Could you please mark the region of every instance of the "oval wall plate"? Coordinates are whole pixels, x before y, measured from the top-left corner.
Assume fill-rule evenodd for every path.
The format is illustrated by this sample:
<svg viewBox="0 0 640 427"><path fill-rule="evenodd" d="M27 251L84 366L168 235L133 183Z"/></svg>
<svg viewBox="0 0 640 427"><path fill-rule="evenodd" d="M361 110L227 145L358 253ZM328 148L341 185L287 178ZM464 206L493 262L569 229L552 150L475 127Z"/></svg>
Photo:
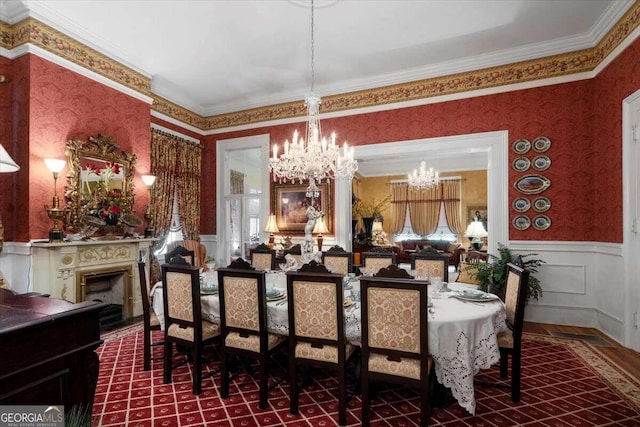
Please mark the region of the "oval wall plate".
<svg viewBox="0 0 640 427"><path fill-rule="evenodd" d="M547 178L541 175L531 174L533 175L526 175L517 180L514 184L514 187L519 191L524 194L538 194L546 190L551 185L551 181Z"/></svg>

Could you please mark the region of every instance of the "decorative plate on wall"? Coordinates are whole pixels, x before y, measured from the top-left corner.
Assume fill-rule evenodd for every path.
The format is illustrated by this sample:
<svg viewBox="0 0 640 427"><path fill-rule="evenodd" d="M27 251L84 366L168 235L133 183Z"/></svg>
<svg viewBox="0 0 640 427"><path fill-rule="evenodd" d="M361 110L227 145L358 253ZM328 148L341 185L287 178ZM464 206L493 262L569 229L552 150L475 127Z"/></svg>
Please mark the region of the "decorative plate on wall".
<svg viewBox="0 0 640 427"><path fill-rule="evenodd" d="M551 221L549 217L545 215L539 215L533 218L533 225L534 229L542 231L547 229L551 226Z"/></svg>
<svg viewBox="0 0 640 427"><path fill-rule="evenodd" d="M531 204L529 200L525 198L521 197L522 198L515 199L512 204L513 209L518 212L526 212L531 206Z"/></svg>
<svg viewBox="0 0 640 427"><path fill-rule="evenodd" d="M536 138L533 142L533 150L540 153L545 152L549 149L551 145L551 141L546 137L541 136L541 137Z"/></svg>
<svg viewBox="0 0 640 427"><path fill-rule="evenodd" d="M529 217L525 215L519 215L513 219L512 223L514 227L515 228L519 230L525 230L529 228L531 224Z"/></svg>
<svg viewBox="0 0 640 427"><path fill-rule="evenodd" d="M533 175L526 175L517 180L514 185L515 188L522 193L527 194L538 194L546 190L551 185L551 181L547 178L541 175L531 174Z"/></svg>
<svg viewBox="0 0 640 427"><path fill-rule="evenodd" d="M532 164L534 169L538 170L539 171L543 171L549 168L551 164L551 161L549 157L545 155L539 155L534 158Z"/></svg>
<svg viewBox="0 0 640 427"><path fill-rule="evenodd" d="M518 154L523 154L527 153L530 149L531 148L531 144L529 140L523 138L518 140L514 142L512 147L514 151Z"/></svg>
<svg viewBox="0 0 640 427"><path fill-rule="evenodd" d="M549 199L546 197L537 197L533 202L533 209L537 212L541 212L539 213L546 212L551 207L551 203Z"/></svg>
<svg viewBox="0 0 640 427"><path fill-rule="evenodd" d="M519 172L523 172L530 168L531 163L529 159L524 157L518 157L513 161L512 165L513 169Z"/></svg>

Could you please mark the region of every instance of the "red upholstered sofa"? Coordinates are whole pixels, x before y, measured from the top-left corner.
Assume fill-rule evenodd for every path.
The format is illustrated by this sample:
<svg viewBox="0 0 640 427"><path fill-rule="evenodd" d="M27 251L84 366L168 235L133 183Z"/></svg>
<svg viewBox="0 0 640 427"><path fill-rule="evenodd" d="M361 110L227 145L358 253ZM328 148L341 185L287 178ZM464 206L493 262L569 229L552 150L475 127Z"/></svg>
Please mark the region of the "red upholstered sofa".
<svg viewBox="0 0 640 427"><path fill-rule="evenodd" d="M397 247L396 255L398 263L409 263L411 259L410 254L429 247L430 247L442 252L444 254L448 255L449 259L449 264L453 265L457 268L459 263L461 254L464 250L461 244L456 242L428 240L424 239L422 240L406 240L395 242L395 246Z"/></svg>

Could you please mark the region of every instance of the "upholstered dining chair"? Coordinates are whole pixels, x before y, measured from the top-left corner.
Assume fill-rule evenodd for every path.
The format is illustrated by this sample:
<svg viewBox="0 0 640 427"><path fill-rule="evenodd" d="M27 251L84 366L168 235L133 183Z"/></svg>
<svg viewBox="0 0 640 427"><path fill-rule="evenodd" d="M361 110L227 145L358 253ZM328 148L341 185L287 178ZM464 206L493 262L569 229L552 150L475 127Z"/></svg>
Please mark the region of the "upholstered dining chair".
<svg viewBox="0 0 640 427"><path fill-rule="evenodd" d="M174 343L190 350L193 361L193 394L197 395L201 393L203 348L206 344L212 343L220 334L220 326L201 319L202 315L200 295L200 281L198 268L187 264L185 260L176 257L173 264L163 264L162 269L165 327L164 366L164 383L172 383L173 353L173 347Z"/></svg>
<svg viewBox="0 0 640 427"><path fill-rule="evenodd" d="M353 270L353 253L345 251L342 247L336 245L324 252L322 258L323 263L330 272L341 274L344 276Z"/></svg>
<svg viewBox="0 0 640 427"><path fill-rule="evenodd" d="M287 337L268 333L267 326L267 310L265 278L265 270L257 270L242 258L238 258L227 267L218 270L220 303L221 331L221 396L226 399L229 395L229 355L234 354L259 360L260 409L267 409L269 364L270 354L286 344Z"/></svg>
<svg viewBox="0 0 640 427"><path fill-rule="evenodd" d="M275 250L269 248L266 244L262 243L255 248L250 249L251 260L251 264L255 269L260 270L275 270L275 262L276 254Z"/></svg>
<svg viewBox="0 0 640 427"><path fill-rule="evenodd" d="M312 261L296 271L287 272L287 283L289 332L290 413L294 415L298 413L298 395L301 387L297 380L298 366L313 367L329 370L338 370L338 425L345 425L347 420L347 409L346 366L349 359L354 353L355 347L347 342L345 337L342 275L328 272L324 265Z"/></svg>
<svg viewBox="0 0 640 427"><path fill-rule="evenodd" d="M444 282L448 282L449 278L449 257L445 255L424 253L418 253L414 254L411 254L411 269L415 271L415 277L440 277Z"/></svg>
<svg viewBox="0 0 640 427"><path fill-rule="evenodd" d="M141 296L141 300L143 311L143 371L149 371L151 367L151 360L161 359L161 356L153 357L151 355L151 351L153 346L165 345L163 341L152 343L152 331L157 331L161 330L161 325L156 315L152 310L150 303L150 288L146 276L146 266L145 262L140 261L138 265L140 284Z"/></svg>
<svg viewBox="0 0 640 427"><path fill-rule="evenodd" d="M395 277L367 276L360 279L362 304L362 344L361 363L362 413L361 420L363 426L368 426L370 421L371 401L371 382L388 382L418 388L420 392L421 408L421 426L427 426L430 412L429 395L430 378L433 363L428 351L427 304L427 281ZM397 268L395 273L392 269L387 271L387 276L394 274L402 275Z"/></svg>
<svg viewBox="0 0 640 427"><path fill-rule="evenodd" d="M173 263L175 258L180 257L186 261L190 265L194 266L195 256L194 251L186 249L185 247L178 245L165 254L165 262L169 264Z"/></svg>
<svg viewBox="0 0 640 427"><path fill-rule="evenodd" d="M508 330L499 333L498 338L498 344L501 357L500 362L500 376L504 379L508 379L508 359L511 355L511 394L513 402L519 402L521 389L521 345L528 286L529 272L520 267L510 263L508 267L507 281L505 295L505 305Z"/></svg>
<svg viewBox="0 0 640 427"><path fill-rule="evenodd" d="M361 254L362 260L362 264L364 268L368 271L372 271L376 272L383 268L388 266L392 264L396 264L396 254L391 252L364 252Z"/></svg>
<svg viewBox="0 0 640 427"><path fill-rule="evenodd" d="M188 240L184 240L176 241L172 242L167 245L167 250L170 251L174 249L179 246L181 246L187 250L193 252L193 265L203 269L203 271L209 271L208 267L206 264L206 248L201 242L197 240L190 239Z"/></svg>

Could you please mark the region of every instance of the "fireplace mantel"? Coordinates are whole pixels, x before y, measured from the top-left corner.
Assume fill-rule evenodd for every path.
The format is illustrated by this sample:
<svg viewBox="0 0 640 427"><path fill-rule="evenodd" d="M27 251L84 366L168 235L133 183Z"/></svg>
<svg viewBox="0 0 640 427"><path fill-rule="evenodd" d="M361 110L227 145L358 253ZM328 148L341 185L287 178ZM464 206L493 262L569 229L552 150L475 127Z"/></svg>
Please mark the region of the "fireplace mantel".
<svg viewBox="0 0 640 427"><path fill-rule="evenodd" d="M121 240L105 240L51 243L32 243L33 251L33 291L47 293L53 297L67 300L74 303L81 302L81 284L81 276L99 271L103 272L111 270L132 272L129 278L130 288L124 293L132 303L132 316L142 315L140 284L137 265L139 258L148 259L149 251L156 239L123 239Z"/></svg>

